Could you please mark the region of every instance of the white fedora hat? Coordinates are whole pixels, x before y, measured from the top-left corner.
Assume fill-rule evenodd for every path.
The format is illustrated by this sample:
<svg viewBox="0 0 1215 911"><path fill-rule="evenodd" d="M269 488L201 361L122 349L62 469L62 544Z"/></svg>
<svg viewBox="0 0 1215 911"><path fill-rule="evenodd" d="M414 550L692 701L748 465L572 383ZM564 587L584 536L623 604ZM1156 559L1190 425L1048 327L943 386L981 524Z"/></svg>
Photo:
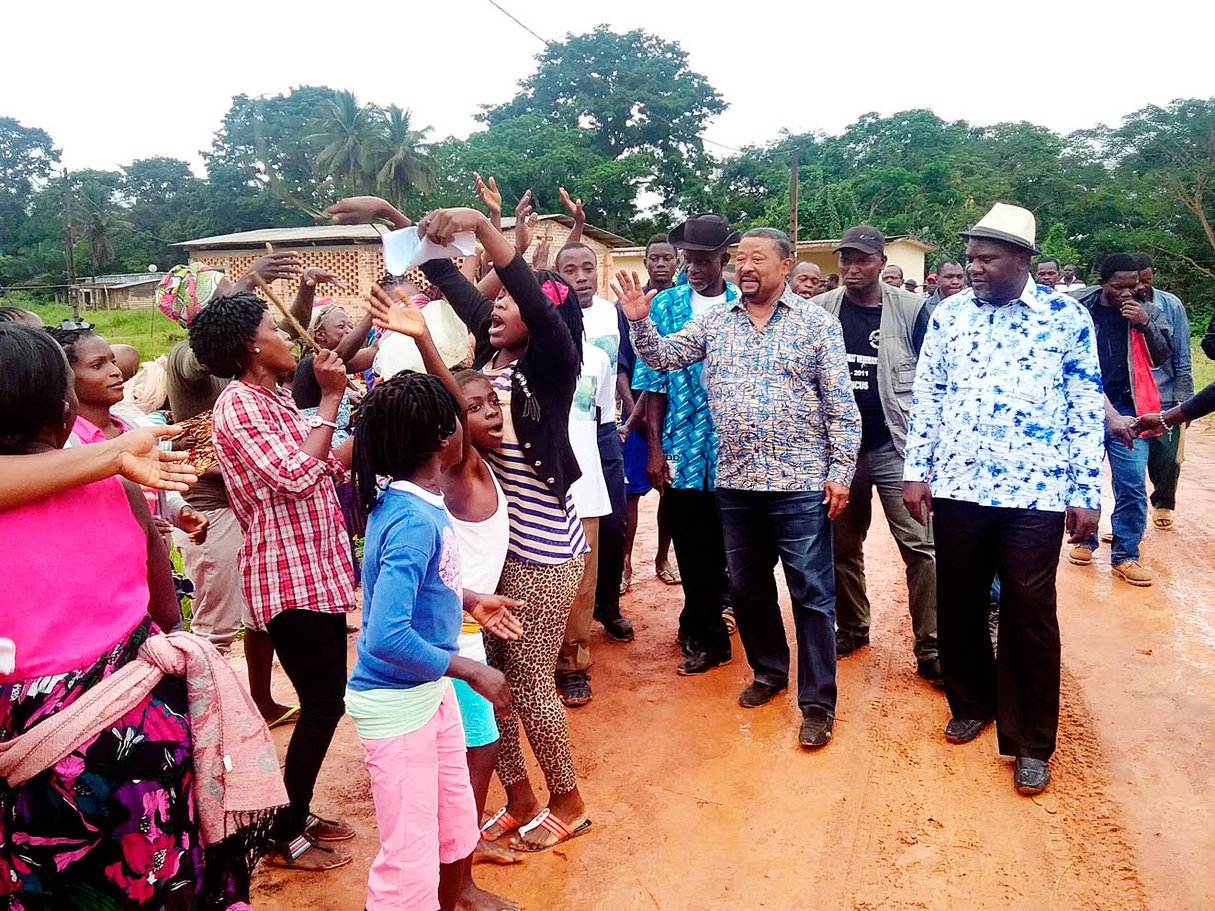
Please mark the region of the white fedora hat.
<svg viewBox="0 0 1215 911"><path fill-rule="evenodd" d="M1027 250L1034 254L1041 253L1035 242L1036 228L1036 219L1032 212L1022 207L1004 203L996 203L988 213L971 229L961 232L963 237L990 239L1010 244Z"/></svg>

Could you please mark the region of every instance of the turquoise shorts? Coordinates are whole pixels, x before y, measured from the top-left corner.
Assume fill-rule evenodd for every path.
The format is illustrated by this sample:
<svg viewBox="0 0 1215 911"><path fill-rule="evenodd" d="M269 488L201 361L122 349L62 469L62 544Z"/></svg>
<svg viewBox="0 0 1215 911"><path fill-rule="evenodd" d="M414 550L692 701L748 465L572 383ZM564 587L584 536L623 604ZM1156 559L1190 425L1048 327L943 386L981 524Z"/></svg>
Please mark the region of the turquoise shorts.
<svg viewBox="0 0 1215 911"><path fill-rule="evenodd" d="M461 715L467 748L486 746L495 742L500 738L492 704L486 699L477 693L463 680L453 679L452 681Z"/></svg>

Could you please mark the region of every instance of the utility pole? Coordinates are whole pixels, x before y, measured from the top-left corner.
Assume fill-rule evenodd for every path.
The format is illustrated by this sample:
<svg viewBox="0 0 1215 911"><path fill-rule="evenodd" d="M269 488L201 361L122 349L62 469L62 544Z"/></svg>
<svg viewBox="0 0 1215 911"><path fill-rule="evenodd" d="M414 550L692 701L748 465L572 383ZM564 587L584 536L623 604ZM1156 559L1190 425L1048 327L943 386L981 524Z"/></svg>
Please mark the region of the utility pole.
<svg viewBox="0 0 1215 911"><path fill-rule="evenodd" d="M67 294L68 302L71 306L74 321L79 319L79 310L77 298L75 294L75 281L74 248L71 206L71 191L69 173L65 167L63 178L64 182L64 209L66 252Z"/></svg>
<svg viewBox="0 0 1215 911"><path fill-rule="evenodd" d="M798 240L799 206L799 184L798 180L799 152L795 146L790 153L790 166L791 170L790 181L790 229L789 233L796 255L796 247Z"/></svg>

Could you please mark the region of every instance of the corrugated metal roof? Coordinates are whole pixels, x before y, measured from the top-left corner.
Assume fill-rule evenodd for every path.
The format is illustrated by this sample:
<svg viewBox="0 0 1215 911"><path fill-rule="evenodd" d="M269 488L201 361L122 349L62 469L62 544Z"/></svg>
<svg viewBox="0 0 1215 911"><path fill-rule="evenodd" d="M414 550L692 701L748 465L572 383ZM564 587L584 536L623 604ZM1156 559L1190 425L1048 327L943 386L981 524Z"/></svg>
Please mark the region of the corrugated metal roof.
<svg viewBox="0 0 1215 911"><path fill-rule="evenodd" d="M331 244L354 241L369 242L378 242L383 234L389 232L389 228L378 225L317 225L312 226L289 228L271 228L200 238L179 243L174 246L198 248L233 247L261 247L267 243L289 245Z"/></svg>
<svg viewBox="0 0 1215 911"><path fill-rule="evenodd" d="M118 288L131 287L151 283L159 283L167 273L162 272L148 273L140 273L117 274L85 277L77 281L77 286L84 288L103 287Z"/></svg>

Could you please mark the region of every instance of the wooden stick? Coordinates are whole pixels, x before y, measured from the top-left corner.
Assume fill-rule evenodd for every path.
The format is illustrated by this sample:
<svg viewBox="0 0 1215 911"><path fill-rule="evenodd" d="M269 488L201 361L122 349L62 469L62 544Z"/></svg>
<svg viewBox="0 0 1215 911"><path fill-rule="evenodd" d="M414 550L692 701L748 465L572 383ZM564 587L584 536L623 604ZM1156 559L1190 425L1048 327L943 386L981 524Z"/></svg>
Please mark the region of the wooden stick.
<svg viewBox="0 0 1215 911"><path fill-rule="evenodd" d="M282 315L304 344L317 354L321 349L305 327L301 325L294 315L283 304L268 285L257 272L252 272L253 278L255 283Z"/></svg>

